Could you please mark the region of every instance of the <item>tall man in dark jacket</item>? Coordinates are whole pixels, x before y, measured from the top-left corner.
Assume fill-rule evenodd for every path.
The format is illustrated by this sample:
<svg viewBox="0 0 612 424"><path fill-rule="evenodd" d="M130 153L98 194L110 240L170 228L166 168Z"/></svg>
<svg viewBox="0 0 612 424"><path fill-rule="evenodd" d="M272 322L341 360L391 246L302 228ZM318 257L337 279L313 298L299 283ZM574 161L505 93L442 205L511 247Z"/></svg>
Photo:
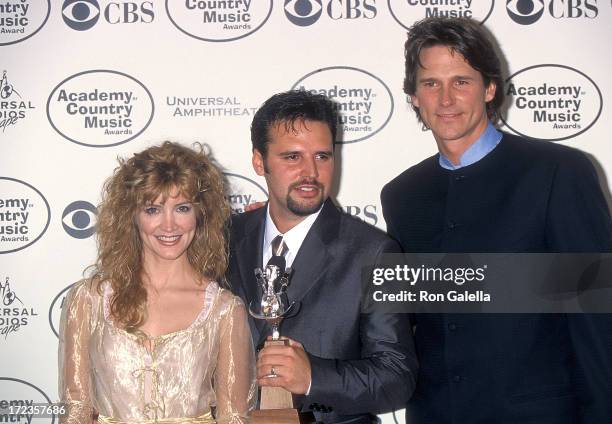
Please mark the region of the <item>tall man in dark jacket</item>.
<svg viewBox="0 0 612 424"><path fill-rule="evenodd" d="M375 422L375 414L402 407L414 390L416 369L415 353L411 335L404 330L409 326L406 315L372 313L361 314L361 276L363 267L377 262L384 253L399 251L399 246L382 232L338 210L329 198L334 170L334 144L337 116L333 106L325 97L302 91L293 91L276 95L267 100L254 116L251 131L253 146L253 165L256 173L265 177L269 193L267 207L235 216L232 221L231 238L230 278L232 289L248 304L259 304L263 293L254 276L254 268L264 266L273 254L282 255L293 270L287 292L288 301L295 302L296 313L285 318L280 333L290 339L289 345L266 347L260 351L257 366L258 383L263 386L280 386L295 394L296 406L303 411L312 411L318 422L363 424ZM270 334L270 328L264 322L250 318L253 342L259 347Z"/></svg>
<svg viewBox="0 0 612 424"><path fill-rule="evenodd" d="M398 240L406 252L612 252L610 215L592 165L581 152L561 145L525 139L500 132L493 126L504 98L500 62L491 43L480 26L469 19L433 18L416 23L410 30L405 47L406 75L404 87L419 118L433 133L439 153L408 169L385 186L382 193L382 206L389 233ZM422 314L413 319L420 370L415 394L407 406L408 422L416 424L486 423L589 424L612 423L612 320L610 315L509 314L505 315L443 314Z"/></svg>

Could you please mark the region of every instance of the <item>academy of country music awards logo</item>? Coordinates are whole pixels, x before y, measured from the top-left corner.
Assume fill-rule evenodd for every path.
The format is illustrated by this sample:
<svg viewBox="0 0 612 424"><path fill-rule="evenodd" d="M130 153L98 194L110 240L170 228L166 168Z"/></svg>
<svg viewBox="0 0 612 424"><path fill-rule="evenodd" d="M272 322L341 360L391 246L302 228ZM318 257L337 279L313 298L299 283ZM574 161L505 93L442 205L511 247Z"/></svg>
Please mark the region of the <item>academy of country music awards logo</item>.
<svg viewBox="0 0 612 424"><path fill-rule="evenodd" d="M0 343L7 339L10 335L19 331L30 323L31 317L39 315L34 308L27 306L17 293L14 287L11 287L11 282L8 276L2 281L0 281Z"/></svg>
<svg viewBox="0 0 612 424"><path fill-rule="evenodd" d="M9 45L20 42L29 38L36 34L46 23L49 17L50 11L50 0L3 0L0 4L0 46Z"/></svg>
<svg viewBox="0 0 612 424"><path fill-rule="evenodd" d="M507 115L502 117L503 121L510 130L522 136L553 141L558 141L571 138L583 133L593 126L600 116L602 111L603 103L602 93L597 85L589 76L577 69L565 65L555 64L539 64L517 71L506 80L506 95L511 103Z"/></svg>
<svg viewBox="0 0 612 424"><path fill-rule="evenodd" d="M483 24L490 16L494 7L494 0L391 0L387 0L390 12L394 19L402 26L407 29L411 27L415 22L425 18L434 17L464 17L471 18Z"/></svg>
<svg viewBox="0 0 612 424"><path fill-rule="evenodd" d="M52 91L47 101L47 116L52 127L62 136L68 140L84 146L95 147L104 147L115 146L130 141L142 133L152 121L155 107L152 95L143 83L131 76L114 70L90 70L71 75L59 83Z"/></svg>
<svg viewBox="0 0 612 424"><path fill-rule="evenodd" d="M20 92L9 79L7 71L5 69L0 80L0 128L1 132L5 132L6 129L17 124L21 121L27 118L29 112L35 108L30 100L24 98Z"/></svg>
<svg viewBox="0 0 612 424"><path fill-rule="evenodd" d="M50 208L48 202L41 192L31 185L23 181L8 177L0 177L0 254L12 253L28 247L40 239L47 229L50 222Z"/></svg>
<svg viewBox="0 0 612 424"><path fill-rule="evenodd" d="M522 25L530 25L539 21L544 15L548 15L552 18L557 20L564 19L594 19L599 15L598 4L598 0L506 0L506 10L509 17L516 23Z"/></svg>
<svg viewBox="0 0 612 424"><path fill-rule="evenodd" d="M267 191L258 183L251 179L235 173L224 173L227 185L227 198L233 213L240 213L244 212L247 205L258 202L267 201L268 195Z"/></svg>
<svg viewBox="0 0 612 424"><path fill-rule="evenodd" d="M51 303L49 310L48 315L49 324L53 333L54 333L56 337L59 337L59 327L63 306L64 308L67 292L72 288L73 284L71 284L61 290L54 298Z"/></svg>
<svg viewBox="0 0 612 424"><path fill-rule="evenodd" d="M310 92L324 95L333 100L339 113L337 142L344 143L352 143L362 141L369 138L383 129L389 121L393 113L394 103L391 92L387 86L380 78L365 70L353 67L343 66L334 66L313 71L303 76L293 85L292 89L306 90Z"/></svg>
<svg viewBox="0 0 612 424"><path fill-rule="evenodd" d="M52 402L48 395L38 387L31 383L20 379L10 377L0 376L0 392L1 396L0 403L0 415L4 422L8 422L18 424L54 424L56 420L56 416L52 414L47 416L40 414L35 414L32 410L35 405L39 407L44 405L48 405L52 407Z"/></svg>
<svg viewBox="0 0 612 424"><path fill-rule="evenodd" d="M189 36L203 41L216 42L234 41L249 36L261 28L268 20L271 14L273 1L269 0L166 0L165 5L168 17L177 29Z"/></svg>

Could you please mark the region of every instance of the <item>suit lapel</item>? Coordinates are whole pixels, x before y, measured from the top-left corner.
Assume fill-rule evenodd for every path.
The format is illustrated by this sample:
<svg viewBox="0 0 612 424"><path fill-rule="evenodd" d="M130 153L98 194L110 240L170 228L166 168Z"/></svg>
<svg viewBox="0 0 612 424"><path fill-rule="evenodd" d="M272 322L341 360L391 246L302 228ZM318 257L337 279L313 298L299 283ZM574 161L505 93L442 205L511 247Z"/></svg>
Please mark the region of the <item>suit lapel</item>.
<svg viewBox="0 0 612 424"><path fill-rule="evenodd" d="M305 238L296 256L292 266L293 270L292 276L287 291L287 296L291 302L295 302L297 308L299 303L310 290L323 280L327 267L334 259L330 247L331 243L336 239L339 227L340 217L340 213L332 202L328 199L325 203L321 212Z"/></svg>
<svg viewBox="0 0 612 424"><path fill-rule="evenodd" d="M263 207L253 212L244 226L244 235L236 246L237 261L246 298L246 307L248 308L251 301L257 305L261 298L262 292L256 281L254 271L256 267L262 268L262 248L265 224L265 216L266 208ZM254 323L254 329L260 334L254 334L253 340L259 340L262 333L265 332L265 323L261 320L255 319L251 319Z"/></svg>

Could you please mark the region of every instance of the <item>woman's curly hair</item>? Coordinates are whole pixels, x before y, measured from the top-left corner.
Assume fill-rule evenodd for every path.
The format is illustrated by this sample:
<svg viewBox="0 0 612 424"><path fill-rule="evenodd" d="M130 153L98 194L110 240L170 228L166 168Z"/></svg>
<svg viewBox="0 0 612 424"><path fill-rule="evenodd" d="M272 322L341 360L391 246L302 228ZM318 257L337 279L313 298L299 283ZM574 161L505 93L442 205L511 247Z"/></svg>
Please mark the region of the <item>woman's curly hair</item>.
<svg viewBox="0 0 612 424"><path fill-rule="evenodd" d="M196 216L196 228L194 238L186 252L189 263L198 274L210 280L223 281L228 261L227 233L230 211L225 195L224 179L222 173L204 151L203 145L197 144L195 150L173 142L166 141L162 145L150 147L126 160L119 159L119 166L104 184L102 194L102 201L98 208L97 233L98 259L93 267L92 279L100 291L102 282L109 281L114 293L110 304L112 316L129 331L134 331L141 326L146 318L146 306L147 294L142 282L143 272L142 244L135 218L140 209L154 201L161 195L163 200L177 192L192 202Z"/></svg>

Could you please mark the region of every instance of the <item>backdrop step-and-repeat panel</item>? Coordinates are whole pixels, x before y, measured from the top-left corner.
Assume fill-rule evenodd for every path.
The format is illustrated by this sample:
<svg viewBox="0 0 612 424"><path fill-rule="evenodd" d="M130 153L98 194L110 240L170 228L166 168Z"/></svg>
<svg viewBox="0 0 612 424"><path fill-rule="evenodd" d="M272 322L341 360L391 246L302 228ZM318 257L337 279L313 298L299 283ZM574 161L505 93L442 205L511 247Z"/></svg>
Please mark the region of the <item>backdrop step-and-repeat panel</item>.
<svg viewBox="0 0 612 424"><path fill-rule="evenodd" d="M0 1L0 391L0 399L28 402L57 401L57 326L66 291L95 257L94 224L101 185L116 166L116 160L166 139L190 144L196 141L207 143L229 179L231 208L239 212L245 205L268 197L264 181L252 172L249 127L254 112L269 95L293 88L312 90L333 97L341 110L337 184L333 195L342 209L384 230L379 195L381 187L398 173L437 152L431 134L420 127L403 93L403 45L408 26L427 16L469 16L481 22L496 39L504 59L508 100L500 125L505 131L572 146L585 151L595 163L608 198L611 169L609 101L612 92L610 42L612 38L612 3L604 0L157 0L4 0ZM8 417L19 423L54 422L53 418ZM403 422L402 413L383 415L383 423Z"/></svg>

